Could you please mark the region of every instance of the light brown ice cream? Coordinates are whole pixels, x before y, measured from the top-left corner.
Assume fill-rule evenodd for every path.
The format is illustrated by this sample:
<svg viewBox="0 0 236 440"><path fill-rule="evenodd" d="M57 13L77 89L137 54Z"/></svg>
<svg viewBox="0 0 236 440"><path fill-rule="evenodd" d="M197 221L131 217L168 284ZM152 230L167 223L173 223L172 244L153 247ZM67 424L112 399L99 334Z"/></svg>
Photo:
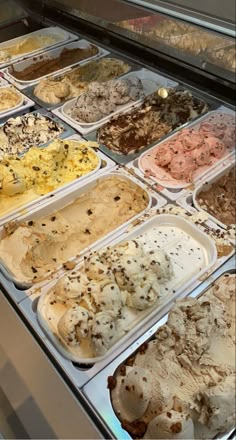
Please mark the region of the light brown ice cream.
<svg viewBox="0 0 236 440"><path fill-rule="evenodd" d="M17 106L23 101L21 95L12 87L7 86L5 87L0 87L0 112L7 111Z"/></svg>
<svg viewBox="0 0 236 440"><path fill-rule="evenodd" d="M94 81L101 82L105 82L128 72L130 68L128 64L121 60L113 58L105 58L94 61L92 61L83 66L75 67L71 71L59 76L60 77L49 78L42 80L37 85L34 90L34 95L40 99L40 100L49 104L59 104L69 99L74 98L86 91L90 83Z"/></svg>
<svg viewBox="0 0 236 440"><path fill-rule="evenodd" d="M11 227L5 227L5 237L1 239L0 248L0 258L9 269L18 279L29 283L36 282L46 277L59 266L72 257L76 256L87 247L139 213L147 208L149 201L147 192L130 180L126 180L120 176L113 175L106 178L100 178L91 189L81 195L72 203L58 211L40 218L32 218L28 222L17 225L13 233Z"/></svg>
<svg viewBox="0 0 236 440"><path fill-rule="evenodd" d="M128 360L126 364L119 367L117 374L109 378L108 384L110 389L113 407L122 424L134 438L175 439L200 439L213 438L218 434L233 428L235 419L235 276L226 274L219 279L211 288L198 299L188 298L178 301L171 310L166 324L158 329L154 339L142 346L135 356Z"/></svg>

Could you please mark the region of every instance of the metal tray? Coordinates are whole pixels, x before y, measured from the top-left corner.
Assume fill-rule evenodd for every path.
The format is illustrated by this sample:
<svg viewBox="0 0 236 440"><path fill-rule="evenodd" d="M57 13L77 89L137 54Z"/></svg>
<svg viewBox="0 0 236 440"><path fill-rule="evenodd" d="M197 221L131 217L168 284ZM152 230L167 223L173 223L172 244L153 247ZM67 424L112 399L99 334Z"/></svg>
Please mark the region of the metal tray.
<svg viewBox="0 0 236 440"><path fill-rule="evenodd" d="M132 108L143 101L143 98L125 105L119 105L116 111L94 123L87 123L79 122L74 119L68 114L73 106L77 99L78 98L74 98L66 103L62 106L52 111L54 113L69 124L83 135L85 135L99 128L108 121L114 116ZM144 96L146 97L154 92L160 87L175 87L179 84L144 68L140 70L135 71L122 75L122 79L127 78L134 76L138 77L142 81L143 87Z"/></svg>
<svg viewBox="0 0 236 440"><path fill-rule="evenodd" d="M86 61L96 59L108 54L110 53L99 46L93 45L98 48L98 52L96 55L85 58L72 64L68 64L67 66L32 80L21 80L15 77L12 73L12 67L17 71L21 71L28 67L44 60L50 60L55 58L59 56L64 49L71 50L79 48L84 49L88 48L92 43L84 39L83 39L58 47L55 49L49 50L36 56L31 57L17 63L15 63L8 67L4 71L4 75L6 76L13 82L19 83L24 88L30 85L36 84L41 80L55 74L55 73L60 74L75 66L83 65Z"/></svg>
<svg viewBox="0 0 236 440"><path fill-rule="evenodd" d="M107 388L107 380L108 376L112 376L118 367L125 362L128 358L132 357L141 345L145 342L150 340L154 335L158 328L162 326L167 320L168 314L159 316L158 321L154 324L152 328L142 335L142 336L120 355L115 359L85 386L82 390L86 396L93 410L99 418L101 422L105 423L107 430L112 437L118 439L132 439L128 432L122 429L119 419L116 416L111 403L109 390ZM191 297L196 297L202 294L221 276L226 273L235 273L234 261L232 258L230 261L220 268L205 281L188 295ZM231 431L224 435L217 436L218 439L225 440L231 438L234 431L234 428Z"/></svg>
<svg viewBox="0 0 236 440"><path fill-rule="evenodd" d="M63 191L58 195L50 199L42 206L34 207L27 213L25 213L18 218L19 223L28 221L32 219L39 218L56 212L68 205L78 198L82 194L96 185L98 178L94 175L82 185L78 186L74 185L73 189L69 188ZM116 175L126 180L132 181L145 190L149 199L148 205L144 211L138 214L103 237L93 243L87 248L81 250L80 255L81 256L89 250L94 248L94 246L111 236L117 233L119 234L132 222L150 209L152 204L152 198L147 188L134 178L120 171L115 170L104 172L102 176L99 176L99 179L105 179L112 175ZM5 264L5 262L0 259L0 269L6 278L14 282L15 285L21 289L27 289L34 283L17 279L12 271ZM0 230L0 239L3 235L4 231L4 226ZM63 266L59 266L53 273L59 270ZM74 257L69 260L73 261L77 258Z"/></svg>
<svg viewBox="0 0 236 440"><path fill-rule="evenodd" d="M34 99L36 103L40 105L42 107L46 108L50 110L54 109L62 105L68 101L68 99L65 100L65 101L58 104L50 104L43 101L37 97L34 93L35 85L31 85L24 89L24 93L32 99ZM117 59L122 61L130 66L129 72L133 72L137 70L138 66L129 61L111 53L108 55L106 55L101 58L108 58ZM78 67L79 66L73 66L75 67L69 69L61 74L54 74L50 75L50 79L54 80L58 78L62 78L67 74L74 70L74 69ZM88 64L91 62L87 60L83 63L83 65ZM123 74L119 76L121 77L126 74Z"/></svg>
<svg viewBox="0 0 236 440"><path fill-rule="evenodd" d="M141 149L136 153L126 155L120 154L113 152L105 146L106 145L101 144L100 148L104 153L110 157L119 164L126 165L128 162L133 161L138 157L144 152L145 152L151 148L167 139L172 135L179 131L181 128L188 127L193 121L197 121L203 115L200 115L193 119L178 127L156 141L152 143ZM217 102L209 97L201 93L191 89L190 87L186 88L182 86L177 86L176 89L179 90L186 90L190 91L195 99L202 101L208 105L208 110L205 111L205 114L211 110L216 110L219 106ZM96 140L97 135L97 131L93 131L87 135L84 135L85 138L89 140ZM132 108L123 112L125 113L132 110Z"/></svg>
<svg viewBox="0 0 236 440"><path fill-rule="evenodd" d="M137 238L140 234L144 234L148 230L162 226L170 226L177 227L199 243L199 245L204 251L204 259L203 268L187 279L183 284L178 279L178 284L172 286L168 293L164 294L164 291L167 290L167 284L161 288L163 297L153 306L141 312L134 312L133 323L129 323L129 331L116 342L112 348L108 350L104 356L88 358L80 357L73 348L66 349L60 342L60 338L56 328L57 322L54 324L48 320L45 314L46 309L50 307L50 289L44 288L38 306L38 318L40 323L46 334L52 341L62 355L71 360L78 363L92 364L105 359L110 353L122 344L124 344L131 335L137 332L137 330L156 315L160 309L164 307L180 295L182 291L187 289L214 265L216 261L216 249L214 243L206 236L199 231L194 225L190 225L187 221L181 218L165 215L158 215L136 228L131 232L125 233L118 238L108 244L114 245L124 241ZM172 243L175 249L176 243ZM168 248L171 247L169 243Z"/></svg>
<svg viewBox="0 0 236 440"><path fill-rule="evenodd" d="M202 180L207 175L213 171L215 167L222 163L234 154L234 150L227 148L225 154L219 159L212 159L212 165L203 166L196 171L192 183L186 182L182 184L176 180L177 183L175 184L173 179L168 172L165 172L162 167L157 167L158 172L162 173L162 178L155 177L150 174L150 179L162 186L166 187L170 190L174 189L179 190L192 186ZM196 121L188 125L188 129L192 128L197 129L202 122L217 123L222 121L231 127L235 127L235 115L231 115L230 113L223 113L218 111L209 112L207 115L203 116ZM164 143L162 142L151 148L148 152L143 153L139 158L138 163L138 167L143 176L145 176L145 171L142 167L141 160ZM172 134L167 140L174 140L177 134Z"/></svg>
<svg viewBox="0 0 236 440"><path fill-rule="evenodd" d="M5 48L13 46L18 44L26 38L31 37L31 36L36 37L42 35L55 36L56 40L55 42L44 46L39 49L24 53L24 54L14 56L8 61L0 63L0 69L8 65L17 60L23 59L35 54L42 52L51 47L55 47L68 41L70 37L68 32L57 26L53 26L55 27L50 27L41 29L30 33L29 34L12 39L0 44L0 50L4 50Z"/></svg>

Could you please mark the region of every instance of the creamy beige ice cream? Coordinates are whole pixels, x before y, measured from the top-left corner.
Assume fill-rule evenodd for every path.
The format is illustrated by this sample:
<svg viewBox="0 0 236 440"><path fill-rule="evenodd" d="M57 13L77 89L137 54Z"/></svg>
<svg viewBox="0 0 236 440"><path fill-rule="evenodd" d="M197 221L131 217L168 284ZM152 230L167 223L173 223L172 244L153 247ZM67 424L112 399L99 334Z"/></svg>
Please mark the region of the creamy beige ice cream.
<svg viewBox="0 0 236 440"><path fill-rule="evenodd" d="M34 283L46 277L69 259L76 256L87 247L147 208L149 201L149 197L146 191L130 180L118 175L113 175L99 178L92 188L83 193L72 203L57 211L43 217L33 218L24 223L18 225L12 234L11 225L5 225L5 237L1 238L0 249L0 258L13 274L22 282Z"/></svg>
<svg viewBox="0 0 236 440"><path fill-rule="evenodd" d="M204 250L200 244L181 229L173 226L158 225L151 227L141 235L127 241L91 253L84 258L84 264L61 278L47 294L41 299L43 304L43 316L52 332L60 337L62 344L67 350L79 362L105 354L119 339L177 292L178 288L188 281L204 267L205 263ZM168 398L168 389L161 387L159 391ZM81 322L81 306L87 311ZM131 403L127 396L126 400L127 408L131 409Z"/></svg>
<svg viewBox="0 0 236 440"><path fill-rule="evenodd" d="M78 99L70 106L65 105L64 112L73 119L81 124L86 123L92 123L97 122L107 116L122 108L121 106L132 103L144 97L142 82L137 76L130 76L129 78L117 79L102 83L96 82L92 82L88 87L87 91L78 97Z"/></svg>
<svg viewBox="0 0 236 440"><path fill-rule="evenodd" d="M230 172L221 177L211 185L202 189L197 195L197 201L201 208L216 218L222 223L228 226L236 223L236 188L235 184L236 180L235 169L233 168Z"/></svg>
<svg viewBox="0 0 236 440"><path fill-rule="evenodd" d="M4 112L9 110L19 105L23 100L22 96L12 87L10 86L3 86L5 87L0 87L0 112Z"/></svg>
<svg viewBox="0 0 236 440"><path fill-rule="evenodd" d="M99 159L97 155L93 150L93 147L98 147L97 143L92 142L68 140L55 140L47 147L40 149L34 146L22 156L5 156L0 162L0 216L4 215L19 207L48 193L55 190L65 184L71 182L84 176L97 168L99 164Z"/></svg>
<svg viewBox="0 0 236 440"><path fill-rule="evenodd" d="M30 113L28 114L8 119L0 128L0 158L6 155L13 155L23 153L32 146L39 146L45 144L51 140L58 137L64 130L63 126L48 117L38 113Z"/></svg>
<svg viewBox="0 0 236 440"><path fill-rule="evenodd" d="M18 43L13 45L9 41L9 45L0 50L0 63L8 62L13 58L22 55L24 55L42 48L46 47L55 43L58 41L58 37L51 36L41 34L43 35L31 36L27 36Z"/></svg>
<svg viewBox="0 0 236 440"><path fill-rule="evenodd" d="M130 66L128 64L121 60L113 58L103 58L98 60L90 62L83 66L75 67L69 72L63 74L58 77L44 79L40 81L34 89L34 95L44 102L50 104L58 104L70 99L74 98L86 91L90 83L95 81L100 82L105 82L126 73L130 70Z"/></svg>
<svg viewBox="0 0 236 440"><path fill-rule="evenodd" d="M213 438L218 434L233 428L235 419L235 275L226 274L217 280L213 286L205 293L197 299L193 298L180 299L172 308L168 317L167 323L158 329L154 339L144 344L136 354L118 369L117 373L108 380L113 407L124 428L135 438L174 439L200 439Z"/></svg>
<svg viewBox="0 0 236 440"><path fill-rule="evenodd" d="M162 98L157 92L146 99L144 103L139 107L118 116L114 116L111 120L98 130L97 135L99 142L115 153L126 155L139 152L143 148L160 139L165 135L193 118L203 113L207 110L207 105L192 96L190 92L172 89L168 89L168 97Z"/></svg>

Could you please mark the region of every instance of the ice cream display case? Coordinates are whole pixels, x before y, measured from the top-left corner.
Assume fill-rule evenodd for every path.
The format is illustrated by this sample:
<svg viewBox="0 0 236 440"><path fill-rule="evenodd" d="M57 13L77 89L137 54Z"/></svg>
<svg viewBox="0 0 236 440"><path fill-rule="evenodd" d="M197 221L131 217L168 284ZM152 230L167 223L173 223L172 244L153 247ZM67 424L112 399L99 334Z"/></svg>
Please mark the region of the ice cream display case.
<svg viewBox="0 0 236 440"><path fill-rule="evenodd" d="M0 0L0 438L16 438L213 439L229 440L235 436L235 246L236 242L235 169L235 36L232 1L228 2L222 13L217 1L212 9L210 2L177 1L70 0L12 1Z"/></svg>

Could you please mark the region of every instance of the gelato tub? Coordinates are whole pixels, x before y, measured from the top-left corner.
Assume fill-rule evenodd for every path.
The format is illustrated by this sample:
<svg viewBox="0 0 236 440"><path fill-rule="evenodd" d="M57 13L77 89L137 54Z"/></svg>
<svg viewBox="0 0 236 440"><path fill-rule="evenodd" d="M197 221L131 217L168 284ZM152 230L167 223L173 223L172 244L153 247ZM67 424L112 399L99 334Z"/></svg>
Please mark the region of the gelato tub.
<svg viewBox="0 0 236 440"><path fill-rule="evenodd" d="M44 49L67 41L70 35L64 30L57 27L50 27L48 28L42 29L31 33L25 36L19 37L0 44L0 68L9 63L30 54L39 52L39 51Z"/></svg>
<svg viewBox="0 0 236 440"><path fill-rule="evenodd" d="M9 77L25 86L29 84L40 80L56 72L64 70L76 64L83 62L87 59L97 57L103 54L102 49L92 44L85 40L80 40L66 45L66 46L56 48L28 59L14 64L8 67L6 71Z"/></svg>
<svg viewBox="0 0 236 440"><path fill-rule="evenodd" d="M101 361L143 325L165 306L182 292L213 265L216 259L216 249L211 240L196 228L185 220L166 215L158 215L140 226L111 242L108 247L103 247L85 256L83 264L60 278L51 289L45 288L46 292L41 296L38 306L38 316L41 324L49 337L64 356L78 363L92 363Z"/></svg>
<svg viewBox="0 0 236 440"><path fill-rule="evenodd" d="M11 110L16 109L22 105L23 101L23 95L22 95L13 87L9 85L5 85L7 86L0 86L0 116L5 113Z"/></svg>
<svg viewBox="0 0 236 440"><path fill-rule="evenodd" d="M32 146L39 146L45 144L61 135L65 130L63 126L48 116L40 113L35 112L9 119L0 127L0 158L6 155L12 155L24 153L26 151Z"/></svg>
<svg viewBox="0 0 236 440"><path fill-rule="evenodd" d="M113 118L97 131L97 137L99 141L107 150L117 154L125 156L137 153L154 142L158 141L166 135L187 122L207 111L208 107L206 103L196 98L187 90L164 89L162 95L157 92L148 97L142 105L130 111Z"/></svg>
<svg viewBox="0 0 236 440"><path fill-rule="evenodd" d="M159 325L153 338L143 343L135 353L119 366L113 376L108 377L108 381L113 409L121 422L122 428L130 433L131 438L158 439L207 439L220 438L223 433L228 432L234 428L235 418L235 285L235 275L226 273L197 298L191 297L178 300L169 313L164 325Z"/></svg>
<svg viewBox="0 0 236 440"><path fill-rule="evenodd" d="M236 180L235 169L235 163L231 163L224 170L209 178L202 184L196 188L193 194L193 203L196 208L201 211L206 211L211 219L222 227L226 229L235 224L236 220L236 189L235 184Z"/></svg>
<svg viewBox="0 0 236 440"><path fill-rule="evenodd" d="M80 181L96 172L101 167L101 160L97 153L92 149L99 146L97 143L65 139L66 140L57 139L44 148L31 147L23 156L4 156L0 163L0 218L5 217L22 207L26 208L33 200L41 200L53 192L55 194L59 188L63 188L73 181Z"/></svg>
<svg viewBox="0 0 236 440"><path fill-rule="evenodd" d="M114 58L102 58L87 63L82 66L75 67L69 71L59 76L54 76L40 81L33 89L33 95L40 100L43 104L57 105L67 100L77 97L87 90L88 87L91 82L105 82L120 76L128 72L131 68L127 62Z"/></svg>
<svg viewBox="0 0 236 440"><path fill-rule="evenodd" d="M164 187L177 189L188 187L190 183L195 182L203 175L209 173L215 165L217 165L231 155L235 148L235 115L228 113L223 113L216 111L210 113L202 118L200 122L193 123L189 128L183 129L165 141L146 152L139 158L138 166L141 172Z"/></svg>
<svg viewBox="0 0 236 440"><path fill-rule="evenodd" d="M9 277L18 285L29 286L42 280L47 279L49 275L57 270L70 259L74 259L96 243L113 232L117 232L129 222L144 212L150 207L151 201L149 194L141 184L137 184L135 180L121 173L112 172L103 175L97 179L93 178L86 184L54 198L46 205L41 208L35 208L31 213L19 218L17 222L8 222L1 231L0 258L4 272Z"/></svg>

